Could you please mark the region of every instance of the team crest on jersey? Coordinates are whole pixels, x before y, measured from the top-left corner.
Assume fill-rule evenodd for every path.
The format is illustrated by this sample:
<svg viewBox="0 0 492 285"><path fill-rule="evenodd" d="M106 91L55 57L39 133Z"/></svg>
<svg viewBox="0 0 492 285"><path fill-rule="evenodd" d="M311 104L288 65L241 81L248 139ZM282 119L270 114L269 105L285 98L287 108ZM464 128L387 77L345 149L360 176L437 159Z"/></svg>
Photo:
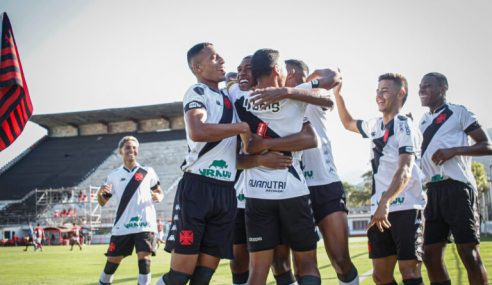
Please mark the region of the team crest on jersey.
<svg viewBox="0 0 492 285"><path fill-rule="evenodd" d="M136 173L134 177L136 181L140 181L143 180L143 174L141 173Z"/></svg>
<svg viewBox="0 0 492 285"><path fill-rule="evenodd" d="M224 104L227 109L231 109L232 108L232 104L229 99L228 97L224 97Z"/></svg>
<svg viewBox="0 0 492 285"><path fill-rule="evenodd" d="M231 172L226 169L229 167L225 160L214 160L208 167L208 168L203 169L199 169L200 174L203 176L211 177L216 178L231 178L232 174Z"/></svg>
<svg viewBox="0 0 492 285"><path fill-rule="evenodd" d="M444 113L442 113L435 119L435 123L437 124L441 124L446 121L447 117L448 116Z"/></svg>
<svg viewBox="0 0 492 285"><path fill-rule="evenodd" d="M193 235L193 231L189 230L182 230L180 233L180 244L183 245L188 246L193 244L194 237Z"/></svg>

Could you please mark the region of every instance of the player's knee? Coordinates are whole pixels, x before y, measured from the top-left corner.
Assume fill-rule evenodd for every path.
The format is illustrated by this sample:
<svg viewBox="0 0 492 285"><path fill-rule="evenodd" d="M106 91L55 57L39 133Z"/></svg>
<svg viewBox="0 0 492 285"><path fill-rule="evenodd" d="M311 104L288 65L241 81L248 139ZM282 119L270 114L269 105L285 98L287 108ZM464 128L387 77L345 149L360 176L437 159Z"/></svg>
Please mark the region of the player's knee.
<svg viewBox="0 0 492 285"><path fill-rule="evenodd" d="M233 284L238 285L246 284L248 280L249 276L249 271L245 271L247 272L238 273L234 273L233 271L232 276Z"/></svg>
<svg viewBox="0 0 492 285"><path fill-rule="evenodd" d="M315 272L317 271L317 267L316 260L306 259L308 258L296 261L296 265L298 266L297 270L299 275L311 275Z"/></svg>
<svg viewBox="0 0 492 285"><path fill-rule="evenodd" d="M146 274L150 273L151 260L149 259L140 259L139 261L138 259L138 263L139 273L142 274Z"/></svg>
<svg viewBox="0 0 492 285"><path fill-rule="evenodd" d="M287 285L292 284L296 282L296 280L291 270L290 270L278 275L276 275L274 276L277 285Z"/></svg>
<svg viewBox="0 0 492 285"><path fill-rule="evenodd" d="M387 274L383 272L375 270L374 271L372 277L373 277L373 281L377 284L384 284L393 285L397 285L392 275L393 274Z"/></svg>
<svg viewBox="0 0 492 285"><path fill-rule="evenodd" d="M191 278L190 285L208 285L214 273L214 270L210 268L201 266L197 266Z"/></svg>
<svg viewBox="0 0 492 285"><path fill-rule="evenodd" d="M118 264L120 264L123 258L123 256L108 256L107 258L107 262Z"/></svg>
<svg viewBox="0 0 492 285"><path fill-rule="evenodd" d="M175 271L171 269L168 273L165 274L157 281L156 285L183 285L187 284L190 279L191 275L184 273Z"/></svg>
<svg viewBox="0 0 492 285"><path fill-rule="evenodd" d="M331 259L333 266L336 270L338 272L348 272L354 266L351 264L351 260L350 257L345 254L339 253L334 255L333 255Z"/></svg>
<svg viewBox="0 0 492 285"><path fill-rule="evenodd" d="M305 276L300 276L298 282L301 285L320 285L321 283L321 279L319 276L309 275L303 275Z"/></svg>

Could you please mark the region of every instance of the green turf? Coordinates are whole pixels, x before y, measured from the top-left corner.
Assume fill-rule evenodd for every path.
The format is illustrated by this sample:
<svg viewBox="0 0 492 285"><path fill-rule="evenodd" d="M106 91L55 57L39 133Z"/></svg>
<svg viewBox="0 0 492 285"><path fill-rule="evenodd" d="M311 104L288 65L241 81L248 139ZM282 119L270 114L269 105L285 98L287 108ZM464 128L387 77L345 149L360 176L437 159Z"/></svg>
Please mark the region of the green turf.
<svg viewBox="0 0 492 285"><path fill-rule="evenodd" d="M45 247L44 252L33 252L31 247L26 253L23 247L0 247L0 284L97 284L99 275L104 266L106 245L85 246L82 251L76 249L72 252L65 246ZM361 274L369 271L372 267L367 255L367 242L359 237L350 240L350 251L353 261ZM446 262L453 284L467 284L466 272L460 262L454 245L450 244L446 252ZM116 274L114 284L136 284L136 278L138 271L135 253L123 261ZM336 276L324 251L324 247L319 242L318 253L318 264L323 279L322 284L338 284ZM169 269L169 255L163 252L161 247L157 256L152 259L153 285L157 278ZM228 262L222 261L210 284L231 284ZM488 271L492 271L492 238L483 238L481 246L482 258ZM361 284L373 284L371 277L367 276ZM401 284L401 277L395 269L395 277ZM429 285L424 267L423 274L425 282ZM274 284L273 279L270 273L268 284Z"/></svg>

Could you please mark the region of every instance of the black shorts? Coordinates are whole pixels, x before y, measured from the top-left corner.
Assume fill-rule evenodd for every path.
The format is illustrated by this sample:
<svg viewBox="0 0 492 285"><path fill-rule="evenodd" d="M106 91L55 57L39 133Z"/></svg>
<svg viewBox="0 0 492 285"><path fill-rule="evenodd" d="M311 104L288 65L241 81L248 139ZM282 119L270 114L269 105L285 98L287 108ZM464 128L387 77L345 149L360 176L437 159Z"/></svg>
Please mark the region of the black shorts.
<svg viewBox="0 0 492 285"><path fill-rule="evenodd" d="M167 236L165 250L169 252L173 251L180 254L196 254L203 253L217 257L232 259L233 234L237 203L233 182L225 182L190 173L185 173L178 186L173 207L173 218L170 231Z"/></svg>
<svg viewBox="0 0 492 285"><path fill-rule="evenodd" d="M423 230L422 211L420 210L410 209L412 210L406 210L393 212L389 212L388 219L391 224L390 228L381 233L376 225L372 226L367 232L368 240L369 258L373 259L386 257L396 255L398 260L412 260L416 259L422 262L423 252L422 248L423 236Z"/></svg>
<svg viewBox="0 0 492 285"><path fill-rule="evenodd" d="M246 198L246 206L245 213L246 229L248 241L248 251L253 252L272 249L276 246L282 244L289 244L292 250L297 251L307 251L316 249L316 244L319 238L315 229L315 225L311 209L309 203L309 195L279 200L273 200L250 198Z"/></svg>
<svg viewBox="0 0 492 285"><path fill-rule="evenodd" d="M135 246L136 253L141 252L150 252L155 256L155 247L156 243L155 234L152 232L140 232L140 233L121 235L116 236L116 235L111 236L109 246L107 252L104 254L107 256L123 256L125 257L131 255Z"/></svg>
<svg viewBox="0 0 492 285"><path fill-rule="evenodd" d="M233 243L236 244L246 244L247 242L246 234L245 213L245 209L239 208L238 207L236 214L234 229L233 238Z"/></svg>
<svg viewBox="0 0 492 285"><path fill-rule="evenodd" d="M313 215L317 224L325 217L335 212L342 211L348 213L348 209L346 205L346 197L343 185L340 181L338 181L326 185L314 186L309 187L310 192L311 206L313 210Z"/></svg>
<svg viewBox="0 0 492 285"><path fill-rule="evenodd" d="M468 243L480 243L480 221L477 207L476 194L472 188L466 184L455 180L446 180L427 184L428 189L427 193L428 199L427 205L424 212L426 230L424 236L424 245L448 241L451 233L452 233L455 243L459 244Z"/></svg>

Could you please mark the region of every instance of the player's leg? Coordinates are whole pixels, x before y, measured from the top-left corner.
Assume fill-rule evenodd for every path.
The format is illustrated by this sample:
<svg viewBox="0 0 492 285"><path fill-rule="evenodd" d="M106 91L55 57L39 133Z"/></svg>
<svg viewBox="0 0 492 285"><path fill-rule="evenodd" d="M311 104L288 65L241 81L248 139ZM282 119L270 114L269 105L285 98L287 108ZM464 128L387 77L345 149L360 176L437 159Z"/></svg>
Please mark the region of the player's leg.
<svg viewBox="0 0 492 285"><path fill-rule="evenodd" d="M486 270L480 256L479 245L475 243L469 243L465 244L457 244L458 253L467 271L469 283L472 284L488 284L488 279Z"/></svg>
<svg viewBox="0 0 492 285"><path fill-rule="evenodd" d="M250 253L250 273L247 285L248 284L265 284L273 259L273 249L264 250L251 252Z"/></svg>
<svg viewBox="0 0 492 285"><path fill-rule="evenodd" d="M291 247L296 264L297 275L299 284L321 284L320 274L317 267L316 252L318 236L316 231L310 203L309 195L308 195L281 200L279 204L279 209L282 228L282 232L286 234L288 238L288 242Z"/></svg>
<svg viewBox="0 0 492 285"><path fill-rule="evenodd" d="M107 260L99 279L99 284L101 285L112 284L114 277L114 275L118 267L122 260L126 256L131 255L134 247L133 238L129 235L124 235L122 236L111 236L109 246L107 252L106 251Z"/></svg>
<svg viewBox="0 0 492 285"><path fill-rule="evenodd" d="M405 210L392 213L389 219L392 226L391 229L392 236L397 248L397 256L399 268L401 274L405 285L422 285L423 281L421 271L423 252L423 230L422 211L420 210L410 209L412 210Z"/></svg>
<svg viewBox="0 0 492 285"><path fill-rule="evenodd" d="M296 280L293 273L291 267L290 250L289 246L285 244L282 244L275 247L273 261L271 265L271 269L275 279L277 285L286 285L295 284Z"/></svg>
<svg viewBox="0 0 492 285"><path fill-rule="evenodd" d="M427 185L428 189L427 193L428 199L426 207L424 211L425 220L424 243L424 263L426 267L429 279L431 283L440 284L450 284L450 278L444 262L444 254L450 232L449 224L445 221L444 216L449 209L447 211L447 193L444 180L443 182L431 183ZM443 205L445 208L441 209Z"/></svg>
<svg viewBox="0 0 492 285"><path fill-rule="evenodd" d="M236 285L246 284L248 279L249 273L249 253L247 249L246 227L245 222L245 210L238 208L237 210L234 229L233 237L234 241L233 248L233 252L234 258L230 262L230 267L232 275L232 283Z"/></svg>
<svg viewBox="0 0 492 285"><path fill-rule="evenodd" d="M347 217L348 210L346 206L346 200L344 188L341 182L334 182L327 185L309 187L313 211L314 216L319 229L323 237L326 252L337 274L339 280L339 284L359 284L358 272L351 260L349 250L348 241L349 231Z"/></svg>
<svg viewBox="0 0 492 285"><path fill-rule="evenodd" d="M379 285L382 284L386 284L397 285L393 275L397 260L397 256L395 255L379 258L372 258L373 269L373 273L372 275L374 283Z"/></svg>
<svg viewBox="0 0 492 285"><path fill-rule="evenodd" d="M147 285L151 284L151 261L150 257L155 254L155 248L156 238L154 233L150 232L143 232L132 235L133 237L138 258L138 262L139 274L137 279L139 285Z"/></svg>

